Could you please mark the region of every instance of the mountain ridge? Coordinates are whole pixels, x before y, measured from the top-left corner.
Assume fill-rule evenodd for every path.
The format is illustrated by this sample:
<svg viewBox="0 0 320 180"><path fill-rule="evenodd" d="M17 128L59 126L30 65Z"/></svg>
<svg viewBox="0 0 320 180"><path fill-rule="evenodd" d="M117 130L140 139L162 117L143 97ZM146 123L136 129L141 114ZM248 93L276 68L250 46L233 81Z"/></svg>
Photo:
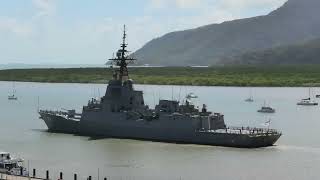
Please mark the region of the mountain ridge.
<svg viewBox="0 0 320 180"><path fill-rule="evenodd" d="M284 5L268 14L268 15L223 22L220 24L211 24L188 30L173 32L167 34L159 38L153 39L140 49L133 54L140 59L142 64L163 65L176 65L180 66L187 65L211 65L216 64L227 57L235 56L250 51L261 50L279 46L294 44L314 39L320 37L320 22L317 18L319 14L318 9L320 9L320 1L314 0L288 0Z"/></svg>

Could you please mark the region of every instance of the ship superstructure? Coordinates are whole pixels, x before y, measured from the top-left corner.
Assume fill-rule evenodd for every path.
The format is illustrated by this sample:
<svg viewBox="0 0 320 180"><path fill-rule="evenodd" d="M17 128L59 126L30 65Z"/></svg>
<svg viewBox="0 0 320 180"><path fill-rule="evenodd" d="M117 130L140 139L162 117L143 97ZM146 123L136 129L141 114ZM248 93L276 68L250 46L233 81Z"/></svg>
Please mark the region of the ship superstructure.
<svg viewBox="0 0 320 180"><path fill-rule="evenodd" d="M39 111L40 118L44 120L48 127L49 131L84 135L91 136L98 136L118 138L139 139L168 142L200 144L249 148L263 147L273 145L280 137L281 133L273 129L234 127L228 127L225 123L223 114L219 113L213 113L207 110L207 106L204 104L201 110L197 108L189 102L188 98L182 103L172 100L160 100L155 109L151 109L145 103L142 91L135 90L133 80L129 78L128 64L136 60L130 56L127 50L126 37L126 30L124 30L122 43L114 58L110 59L118 69L115 69L113 77L109 82L104 96L100 99L91 99L86 106L84 106L81 114L78 114L73 111L59 112L44 110Z"/></svg>

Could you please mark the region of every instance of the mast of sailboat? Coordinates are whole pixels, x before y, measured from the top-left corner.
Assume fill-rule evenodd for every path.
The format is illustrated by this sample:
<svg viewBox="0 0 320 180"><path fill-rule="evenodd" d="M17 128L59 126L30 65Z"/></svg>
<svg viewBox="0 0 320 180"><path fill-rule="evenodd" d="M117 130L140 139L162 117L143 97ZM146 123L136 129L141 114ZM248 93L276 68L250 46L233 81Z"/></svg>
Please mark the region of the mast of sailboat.
<svg viewBox="0 0 320 180"><path fill-rule="evenodd" d="M311 87L309 87L309 100L313 99L314 97L314 95L312 91Z"/></svg>
<svg viewBox="0 0 320 180"><path fill-rule="evenodd" d="M15 91L15 83L13 81L12 88L12 94L14 97Z"/></svg>
<svg viewBox="0 0 320 180"><path fill-rule="evenodd" d="M40 112L40 97L38 95L37 100L37 111Z"/></svg>

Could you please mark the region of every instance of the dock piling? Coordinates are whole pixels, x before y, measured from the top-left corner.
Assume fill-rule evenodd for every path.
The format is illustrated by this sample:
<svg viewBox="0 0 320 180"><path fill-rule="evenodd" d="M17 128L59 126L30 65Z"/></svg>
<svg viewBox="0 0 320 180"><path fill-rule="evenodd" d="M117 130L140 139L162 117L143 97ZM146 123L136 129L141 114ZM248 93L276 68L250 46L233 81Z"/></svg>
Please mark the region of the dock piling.
<svg viewBox="0 0 320 180"><path fill-rule="evenodd" d="M49 180L49 171L47 169L46 174L46 180Z"/></svg>
<svg viewBox="0 0 320 180"><path fill-rule="evenodd" d="M20 175L11 175L3 173L0 173L0 180L32 180L50 180L49 170L46 170L46 176L41 178L36 176L36 169L32 169L32 176L31 174L27 176L24 173L25 169L23 168L21 168L20 174L18 173ZM64 179L63 174L63 172L59 172L58 179L58 180L62 180ZM75 173L73 175L73 180L78 180L78 175L79 174ZM87 176L86 180L91 180L93 179L92 176ZM100 175L100 178L104 180L108 180L108 178L106 177L101 177ZM98 180L99 177L94 178Z"/></svg>

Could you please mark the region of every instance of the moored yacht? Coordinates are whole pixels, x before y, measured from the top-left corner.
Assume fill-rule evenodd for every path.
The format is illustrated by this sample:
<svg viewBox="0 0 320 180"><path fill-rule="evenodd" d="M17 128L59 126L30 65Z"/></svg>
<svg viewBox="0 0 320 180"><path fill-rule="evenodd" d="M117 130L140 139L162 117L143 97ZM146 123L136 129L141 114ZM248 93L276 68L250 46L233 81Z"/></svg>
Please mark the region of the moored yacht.
<svg viewBox="0 0 320 180"><path fill-rule="evenodd" d="M309 87L309 97L304 99L303 99L297 103L297 105L304 106L317 106L318 104L316 101L311 98L311 90Z"/></svg>
<svg viewBox="0 0 320 180"><path fill-rule="evenodd" d="M260 113L275 113L275 109L271 107L266 105L266 103L263 103L265 104L261 107L262 108L257 111Z"/></svg>
<svg viewBox="0 0 320 180"><path fill-rule="evenodd" d="M253 95L252 94L252 90L250 90L250 94L249 98L245 99L245 102L254 102Z"/></svg>
<svg viewBox="0 0 320 180"><path fill-rule="evenodd" d="M258 110L258 112L263 113L275 113L275 109L270 107L264 106L262 108Z"/></svg>
<svg viewBox="0 0 320 180"><path fill-rule="evenodd" d="M298 101L297 105L306 106L317 106L318 104L318 103L310 98L306 98L308 99L302 99L299 103Z"/></svg>
<svg viewBox="0 0 320 180"><path fill-rule="evenodd" d="M245 102L254 102L253 97L250 97L246 99Z"/></svg>
<svg viewBox="0 0 320 180"><path fill-rule="evenodd" d="M12 95L8 95L8 100L17 100L18 99L17 96L16 97L13 93Z"/></svg>
<svg viewBox="0 0 320 180"><path fill-rule="evenodd" d="M16 92L14 84L13 85L12 93L9 95L8 96L8 100L17 100L18 99L16 95L15 94Z"/></svg>
<svg viewBox="0 0 320 180"><path fill-rule="evenodd" d="M17 158L12 158L10 154L11 153L5 152L0 152L0 173L3 173L13 175L24 176L28 176L29 174L27 170L23 166L23 159Z"/></svg>

